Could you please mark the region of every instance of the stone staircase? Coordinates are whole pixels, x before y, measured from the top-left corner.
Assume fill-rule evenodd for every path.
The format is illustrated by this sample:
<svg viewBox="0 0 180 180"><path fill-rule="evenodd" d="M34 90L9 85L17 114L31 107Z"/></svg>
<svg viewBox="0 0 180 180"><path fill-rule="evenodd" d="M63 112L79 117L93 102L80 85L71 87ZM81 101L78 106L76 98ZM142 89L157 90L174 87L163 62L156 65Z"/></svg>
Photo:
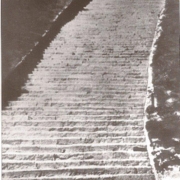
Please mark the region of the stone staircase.
<svg viewBox="0 0 180 180"><path fill-rule="evenodd" d="M2 175L4 180L12 179L25 180L91 180L154 180L155 178L148 156L144 131L144 124L143 120L147 81L147 71L149 51L153 40L154 32L157 21L157 16L161 8L163 0L153 0L149 1L139 0L104 0L102 1L94 0L76 16L74 20L66 24L44 52L42 60L33 71L22 90L24 93L19 97L17 101L11 101L3 112L2 123L3 132L2 139Z"/></svg>

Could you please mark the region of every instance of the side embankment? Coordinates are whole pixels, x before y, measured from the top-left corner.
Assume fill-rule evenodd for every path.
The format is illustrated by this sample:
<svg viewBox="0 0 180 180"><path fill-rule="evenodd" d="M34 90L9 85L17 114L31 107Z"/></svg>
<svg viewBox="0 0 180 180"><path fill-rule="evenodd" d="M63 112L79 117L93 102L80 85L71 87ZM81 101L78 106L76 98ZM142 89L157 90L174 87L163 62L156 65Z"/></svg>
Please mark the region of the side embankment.
<svg viewBox="0 0 180 180"><path fill-rule="evenodd" d="M161 12L157 28L150 58L149 76L148 99L146 105L146 112L148 120L146 124L146 128L151 142L152 152L154 156L155 166L159 175L159 179L172 179L172 180L180 178L179 168L180 166L180 93L180 79L179 56L179 1L175 0L166 0L165 8Z"/></svg>

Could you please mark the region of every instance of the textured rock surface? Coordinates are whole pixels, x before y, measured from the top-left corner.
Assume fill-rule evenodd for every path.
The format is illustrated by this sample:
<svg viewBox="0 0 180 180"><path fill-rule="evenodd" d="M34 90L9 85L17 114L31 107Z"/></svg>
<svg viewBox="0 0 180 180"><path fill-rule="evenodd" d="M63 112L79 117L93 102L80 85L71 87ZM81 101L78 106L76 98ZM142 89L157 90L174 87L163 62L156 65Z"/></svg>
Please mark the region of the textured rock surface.
<svg viewBox="0 0 180 180"><path fill-rule="evenodd" d="M179 1L173 0L166 0L163 11L161 11L157 28L156 33L156 40L153 44L154 48L152 63L153 78L152 85L154 89L153 97L154 95L155 109L149 106L148 121L146 126L149 136L151 140L151 145L153 148L155 160L156 169L158 170L159 174L163 174L164 177L159 179L180 179L180 173L179 169L180 165L180 77L179 54L179 34L180 30L179 19Z"/></svg>
<svg viewBox="0 0 180 180"><path fill-rule="evenodd" d="M84 10L77 15L75 19L64 26L61 31L51 43L48 48L44 51L43 58L31 74L23 89L26 93L22 94L18 99L18 101L10 102L8 107L3 112L3 147L2 151L3 163L3 179L56 179L60 180L77 179L99 179L108 180L113 179L130 180L151 180L155 179L148 157L145 138L143 129L144 125L143 119L144 103L146 92L148 57L154 34L155 27L157 22L157 16L161 8L162 1L156 0L152 1L136 0L105 0L101 1L97 0L93 0Z"/></svg>

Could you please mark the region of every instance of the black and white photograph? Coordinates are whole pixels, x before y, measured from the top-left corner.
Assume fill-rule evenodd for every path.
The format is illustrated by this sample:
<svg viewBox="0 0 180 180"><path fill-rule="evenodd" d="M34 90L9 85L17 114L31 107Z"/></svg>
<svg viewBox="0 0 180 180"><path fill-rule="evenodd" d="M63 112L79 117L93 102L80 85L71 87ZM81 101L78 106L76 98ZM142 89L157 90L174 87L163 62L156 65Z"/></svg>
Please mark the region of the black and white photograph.
<svg viewBox="0 0 180 180"><path fill-rule="evenodd" d="M1 180L180 180L180 57L180 43L179 0L1 0L1 176Z"/></svg>

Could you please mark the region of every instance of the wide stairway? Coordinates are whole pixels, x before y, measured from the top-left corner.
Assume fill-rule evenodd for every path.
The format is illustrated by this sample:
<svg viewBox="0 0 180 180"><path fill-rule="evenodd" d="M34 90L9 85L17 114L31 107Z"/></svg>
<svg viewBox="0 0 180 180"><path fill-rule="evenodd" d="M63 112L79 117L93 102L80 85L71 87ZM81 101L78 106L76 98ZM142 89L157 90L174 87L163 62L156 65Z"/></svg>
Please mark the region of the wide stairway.
<svg viewBox="0 0 180 180"><path fill-rule="evenodd" d="M73 20L65 25L50 44L48 48L44 50L43 58L29 77L23 89L24 93L19 97L17 101L11 101L3 112L2 123L3 130L2 141L2 158L3 168L2 172L4 180L18 179L25 180L134 180L154 180L155 178L150 162L147 151L143 120L144 114L144 105L147 88L147 75L148 59L152 43L157 22L158 14L162 7L163 0L93 0Z"/></svg>

